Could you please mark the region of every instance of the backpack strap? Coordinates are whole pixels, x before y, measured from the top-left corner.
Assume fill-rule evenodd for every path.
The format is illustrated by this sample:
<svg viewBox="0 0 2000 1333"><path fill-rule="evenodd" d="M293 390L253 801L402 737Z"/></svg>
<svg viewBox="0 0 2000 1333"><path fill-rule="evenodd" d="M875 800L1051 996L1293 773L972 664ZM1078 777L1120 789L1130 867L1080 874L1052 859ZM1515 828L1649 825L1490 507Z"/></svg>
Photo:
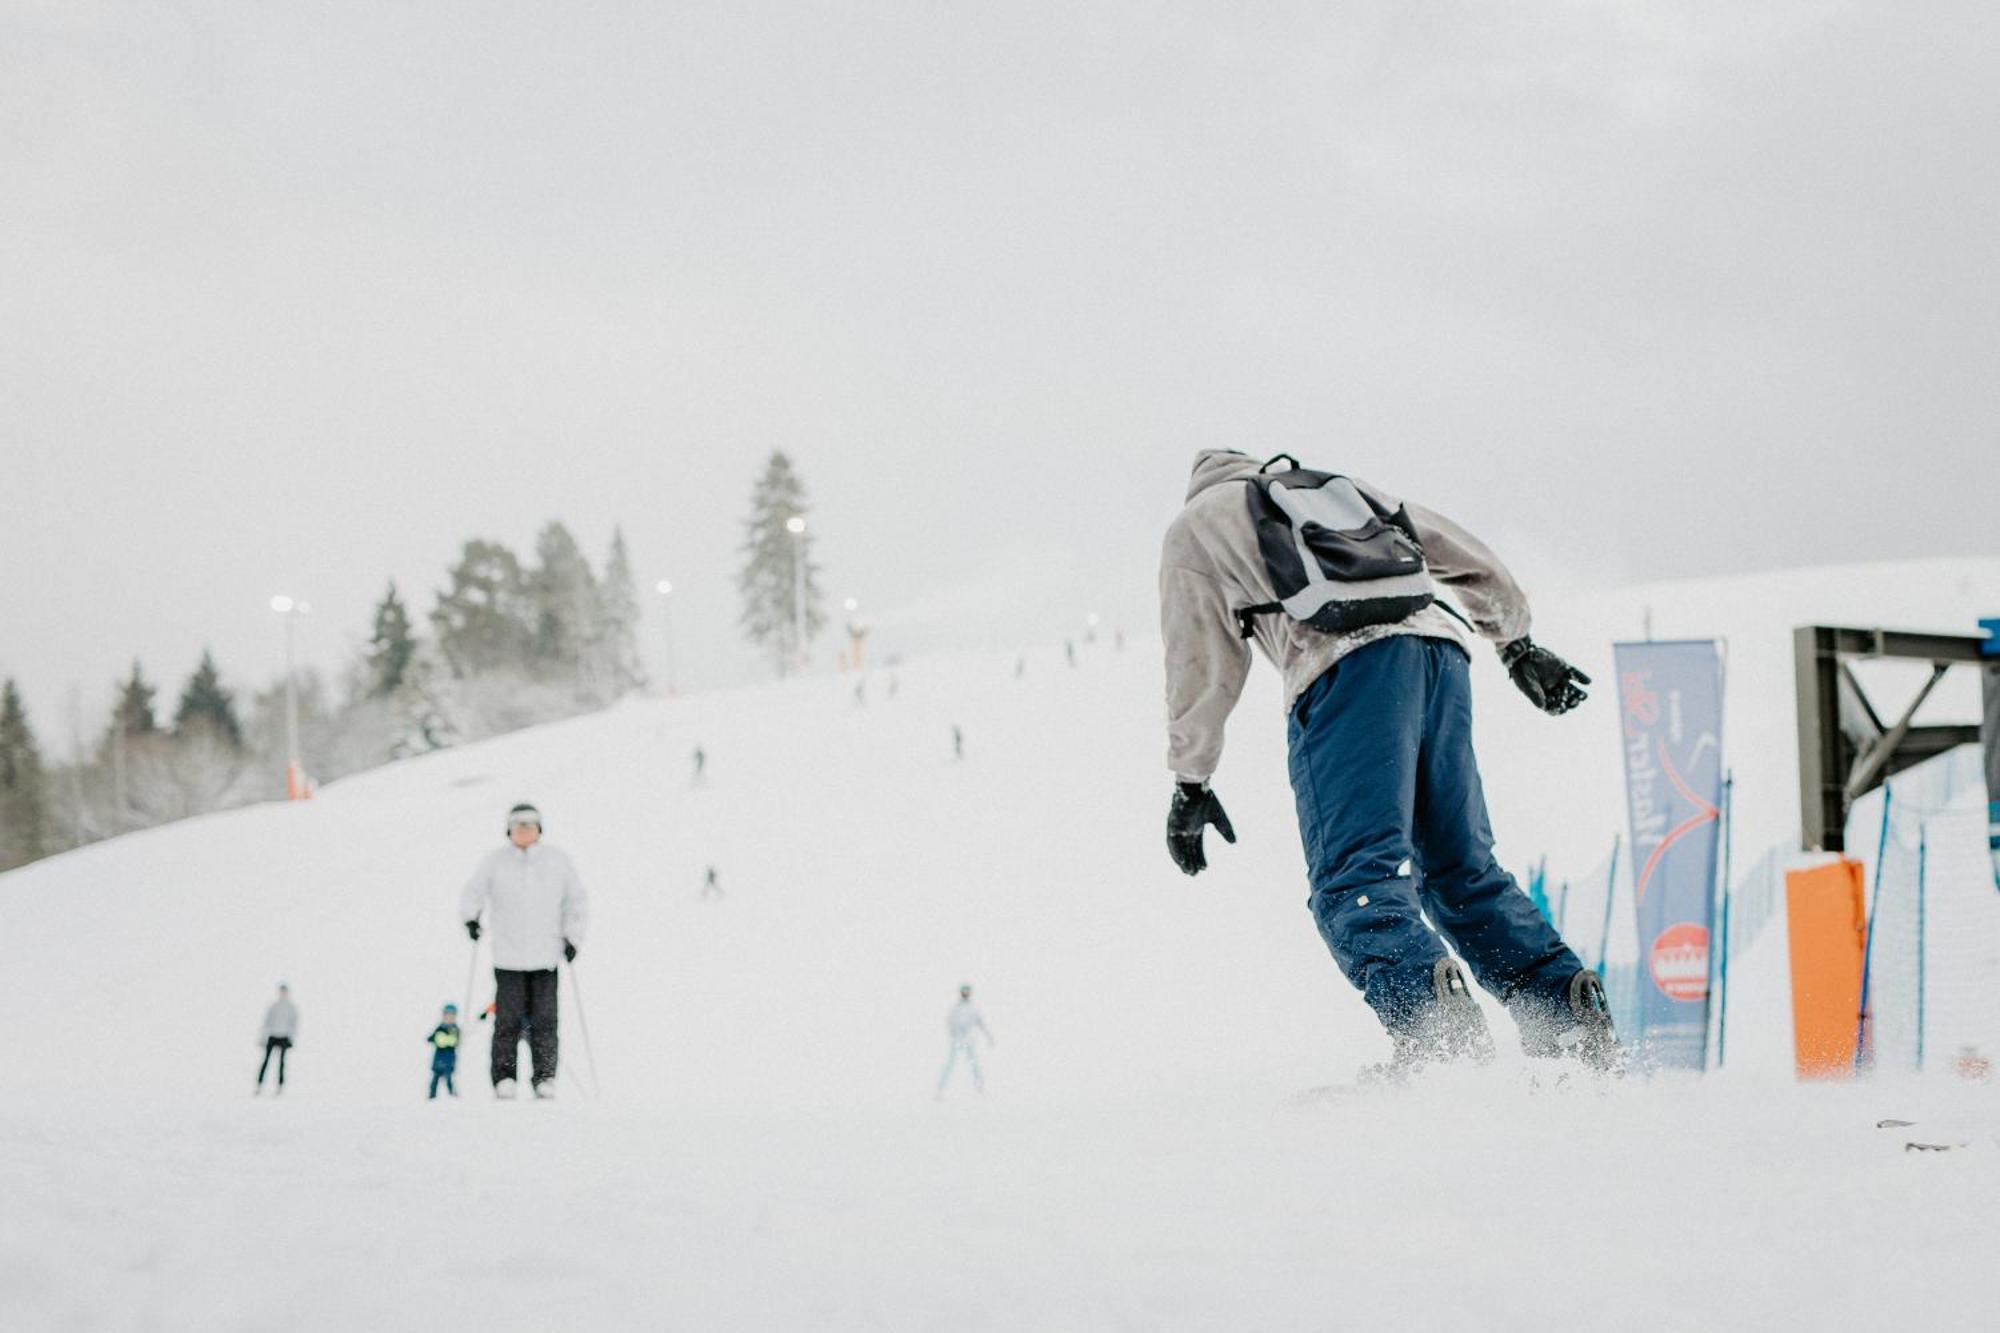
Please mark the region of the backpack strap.
<svg viewBox="0 0 2000 1333"><path fill-rule="evenodd" d="M1254 637L1255 621L1260 616L1282 612L1284 608L1281 602L1275 601L1236 609L1234 615L1241 640L1248 641ZM1289 462L1292 470L1300 470L1303 466L1296 457L1287 453L1279 453L1266 460L1255 475L1242 478L1245 482L1253 486L1260 484L1259 479L1268 474L1279 461Z"/></svg>
<svg viewBox="0 0 2000 1333"><path fill-rule="evenodd" d="M1270 602L1236 609L1233 613L1238 626L1240 639L1249 640L1254 637L1255 621L1257 617L1283 611L1283 605L1279 602Z"/></svg>

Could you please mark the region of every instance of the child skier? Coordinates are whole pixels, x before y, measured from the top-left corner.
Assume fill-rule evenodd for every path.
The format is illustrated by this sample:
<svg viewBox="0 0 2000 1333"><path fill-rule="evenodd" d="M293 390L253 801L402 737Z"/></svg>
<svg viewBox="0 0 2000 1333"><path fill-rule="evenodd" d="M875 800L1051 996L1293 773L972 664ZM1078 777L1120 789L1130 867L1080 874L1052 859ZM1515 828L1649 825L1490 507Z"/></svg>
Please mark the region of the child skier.
<svg viewBox="0 0 2000 1333"><path fill-rule="evenodd" d="M443 1006L441 1018L427 1040L434 1050L431 1067L432 1075L428 1099L436 1099L441 1081L449 1096L456 1097L454 1078L457 1051L460 1041L460 1031L457 1021L457 1006L451 1002Z"/></svg>
<svg viewBox="0 0 2000 1333"><path fill-rule="evenodd" d="M941 1100L960 1056L967 1060L976 1092L983 1092L983 1076L977 1057L974 1035L984 1035L989 1046L996 1044L979 1011L972 1001L971 985L961 985L959 1002L949 1012L947 1025L951 1048L935 1095Z"/></svg>

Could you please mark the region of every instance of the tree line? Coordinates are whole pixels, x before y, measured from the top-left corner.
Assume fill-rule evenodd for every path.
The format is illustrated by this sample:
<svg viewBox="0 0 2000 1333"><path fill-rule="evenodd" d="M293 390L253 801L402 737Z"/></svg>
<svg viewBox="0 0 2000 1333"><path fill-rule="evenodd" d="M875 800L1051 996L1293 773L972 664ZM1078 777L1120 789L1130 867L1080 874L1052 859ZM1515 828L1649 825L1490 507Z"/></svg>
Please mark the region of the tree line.
<svg viewBox="0 0 2000 1333"><path fill-rule="evenodd" d="M393 580L375 607L369 640L332 682L310 667L295 674L300 758L318 781L606 706L647 684L637 644L640 607L623 531L616 531L599 572L564 525L553 520L539 532L529 562L500 541L468 539L434 595L423 628ZM286 683L282 675L247 695L229 687L213 654L205 649L167 716L156 684L139 660L116 686L111 714L90 734L72 709L68 762L49 762L13 680L0 682L0 871L114 835L189 816L284 796L287 759ZM753 486L737 582L742 633L785 675L798 670L826 620L805 485L785 453L774 450Z"/></svg>
<svg viewBox="0 0 2000 1333"><path fill-rule="evenodd" d="M307 771L322 781L405 757L602 707L646 684L636 641L640 609L623 532L616 533L599 573L564 524L552 521L539 532L531 562L496 540L467 540L434 597L423 629L393 580L374 608L371 637L334 682L308 667L296 675L300 747ZM14 680L0 682L0 870L111 836L197 814L283 796L287 755L286 684L282 676L247 695L229 687L213 654L205 649L168 713L158 685L139 660L115 687L111 713L91 735L73 717L70 760L48 760Z"/></svg>

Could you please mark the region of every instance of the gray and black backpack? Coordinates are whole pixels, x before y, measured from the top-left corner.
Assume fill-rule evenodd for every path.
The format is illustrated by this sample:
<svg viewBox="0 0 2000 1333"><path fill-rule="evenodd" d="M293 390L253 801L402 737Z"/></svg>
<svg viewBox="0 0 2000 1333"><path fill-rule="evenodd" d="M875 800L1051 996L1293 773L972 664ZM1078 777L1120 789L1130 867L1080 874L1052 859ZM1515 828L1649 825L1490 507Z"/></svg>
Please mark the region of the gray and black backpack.
<svg viewBox="0 0 2000 1333"><path fill-rule="evenodd" d="M1248 503L1261 554L1278 600L1235 611L1243 639L1252 637L1257 616L1281 612L1317 630L1334 633L1398 621L1435 602L1435 590L1414 525L1402 506L1390 513L1371 500L1346 476L1303 469L1295 458L1283 453L1267 461L1248 481ZM1290 469L1273 471L1279 461L1290 462Z"/></svg>

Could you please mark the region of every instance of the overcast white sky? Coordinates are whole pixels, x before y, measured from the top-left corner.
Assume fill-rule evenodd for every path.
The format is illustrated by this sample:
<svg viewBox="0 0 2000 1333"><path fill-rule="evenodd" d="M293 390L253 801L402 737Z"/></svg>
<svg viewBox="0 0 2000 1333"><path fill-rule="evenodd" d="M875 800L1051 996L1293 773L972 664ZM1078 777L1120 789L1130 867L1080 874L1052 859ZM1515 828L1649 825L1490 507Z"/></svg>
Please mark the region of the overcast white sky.
<svg viewBox="0 0 2000 1333"><path fill-rule="evenodd" d="M769 448L790 449L813 492L829 592L859 596L903 649L1057 639L1092 606L1133 625L1150 619L1156 543L1198 446L1297 451L1453 513L1540 577L1598 580L2000 548L2000 6L1803 3L892 4L129 3L0 1L0 674L16 674L53 749L71 681L81 682L91 731L134 654L173 692L207 643L240 687L278 670L274 590L315 601L308 651L329 666L365 634L370 604L392 576L423 606L465 536L528 544L547 517L565 518L596 557L622 523L644 577L673 576L686 676L715 683L759 670L733 637L735 547L752 477Z"/></svg>

